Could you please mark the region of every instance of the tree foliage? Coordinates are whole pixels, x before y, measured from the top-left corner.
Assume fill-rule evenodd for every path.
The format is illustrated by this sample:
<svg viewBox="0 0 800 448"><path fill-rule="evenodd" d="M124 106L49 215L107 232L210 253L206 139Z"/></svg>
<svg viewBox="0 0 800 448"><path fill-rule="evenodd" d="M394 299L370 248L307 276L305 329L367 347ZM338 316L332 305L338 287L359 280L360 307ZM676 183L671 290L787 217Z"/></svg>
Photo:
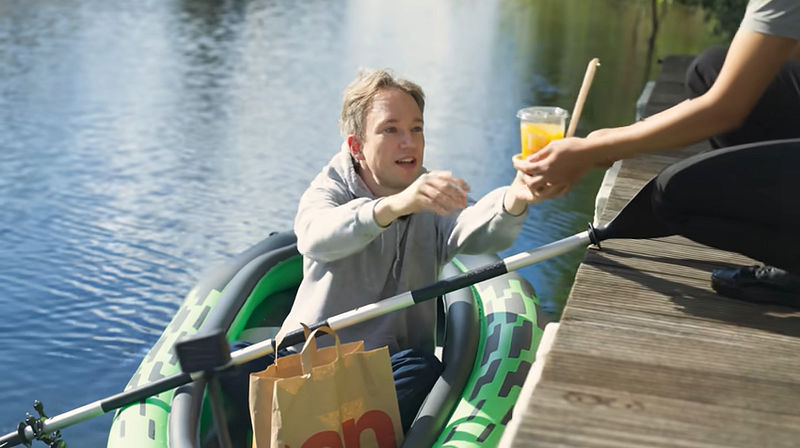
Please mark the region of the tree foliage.
<svg viewBox="0 0 800 448"><path fill-rule="evenodd" d="M715 32L727 38L732 37L735 33L739 26L747 6L748 0L675 0L676 2L691 6L700 6L704 11L706 20L713 20L715 24L714 29ZM658 0L661 2L670 0Z"/></svg>

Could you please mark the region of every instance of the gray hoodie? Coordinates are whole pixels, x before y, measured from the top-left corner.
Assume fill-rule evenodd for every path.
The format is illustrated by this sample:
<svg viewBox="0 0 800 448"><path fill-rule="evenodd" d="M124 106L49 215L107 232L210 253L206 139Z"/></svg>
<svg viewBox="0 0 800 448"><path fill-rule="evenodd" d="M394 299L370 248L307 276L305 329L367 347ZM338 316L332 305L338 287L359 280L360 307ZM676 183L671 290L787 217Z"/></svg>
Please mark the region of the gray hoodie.
<svg viewBox="0 0 800 448"><path fill-rule="evenodd" d="M496 189L474 204L447 217L425 211L396 220L384 229L375 222L373 210L377 200L357 173L349 152L339 151L312 182L301 198L294 226L299 251L303 256L303 279L293 306L283 325L281 334L301 327L300 322L311 324L370 303L435 283L445 265L458 253L469 254L495 252L508 248L517 236L527 215L513 216L505 211L502 204L506 187ZM415 348L431 354L435 348L436 303L432 300L336 331L343 343L364 340L366 350L387 346L392 354L404 349ZM330 341L326 335L318 341L320 346L328 345Z"/></svg>

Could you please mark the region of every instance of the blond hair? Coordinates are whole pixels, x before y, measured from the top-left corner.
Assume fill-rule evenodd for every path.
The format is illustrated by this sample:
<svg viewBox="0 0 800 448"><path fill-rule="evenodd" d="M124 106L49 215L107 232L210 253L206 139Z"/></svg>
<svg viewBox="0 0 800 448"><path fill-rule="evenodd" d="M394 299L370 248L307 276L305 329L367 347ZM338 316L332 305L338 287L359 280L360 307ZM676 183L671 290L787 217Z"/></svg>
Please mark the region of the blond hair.
<svg viewBox="0 0 800 448"><path fill-rule="evenodd" d="M417 104L422 114L424 110L424 94L420 86L410 81L398 78L386 70L361 69L357 75L356 79L348 85L344 92L344 96L339 125L342 136L356 135L359 140L363 141L365 131L364 126L366 116L371 106L374 97L380 90L395 88L409 94Z"/></svg>

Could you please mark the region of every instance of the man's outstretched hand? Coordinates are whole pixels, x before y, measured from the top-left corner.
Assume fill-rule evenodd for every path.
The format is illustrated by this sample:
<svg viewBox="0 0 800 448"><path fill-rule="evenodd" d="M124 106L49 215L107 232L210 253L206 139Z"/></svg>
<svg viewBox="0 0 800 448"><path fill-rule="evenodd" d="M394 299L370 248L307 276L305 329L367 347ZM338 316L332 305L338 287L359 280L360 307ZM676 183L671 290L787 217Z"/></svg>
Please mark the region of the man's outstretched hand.
<svg viewBox="0 0 800 448"><path fill-rule="evenodd" d="M401 192L381 199L375 206L374 213L377 223L383 227L387 226L398 217L418 213L425 210L442 215L448 215L457 210L467 207L467 193L471 190L463 179L453 177L450 172L438 171L431 171L423 174L418 178L411 185Z"/></svg>

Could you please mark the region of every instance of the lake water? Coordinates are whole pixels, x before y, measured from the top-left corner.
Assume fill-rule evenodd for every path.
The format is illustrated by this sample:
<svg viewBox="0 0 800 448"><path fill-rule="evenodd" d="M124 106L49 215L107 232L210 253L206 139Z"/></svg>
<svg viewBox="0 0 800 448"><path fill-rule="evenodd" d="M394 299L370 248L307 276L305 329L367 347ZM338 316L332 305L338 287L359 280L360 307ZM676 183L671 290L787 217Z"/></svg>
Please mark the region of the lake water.
<svg viewBox="0 0 800 448"><path fill-rule="evenodd" d="M476 198L510 181L514 173L509 161L520 145L516 110L531 105L553 105L572 110L588 61L597 56L601 62L578 128L579 136L598 128L628 124L634 119L634 104L645 82L657 72L660 55L696 53L715 40L699 13L673 6L663 15L656 49L648 61L649 2L604 0L371 1L173 0L6 0L0 4L0 212L0 433L11 432L39 398L51 416L120 391L201 273L276 231L291 228L298 199L310 181L340 146L337 124L342 92L360 67L388 68L422 85L426 93L427 168L449 170L468 181ZM570 195L533 207L520 237L503 257L582 231L591 219L601 171L586 178ZM520 271L537 289L547 313L558 319L582 254L578 251ZM104 447L110 420L110 414L64 431L70 446Z"/></svg>

